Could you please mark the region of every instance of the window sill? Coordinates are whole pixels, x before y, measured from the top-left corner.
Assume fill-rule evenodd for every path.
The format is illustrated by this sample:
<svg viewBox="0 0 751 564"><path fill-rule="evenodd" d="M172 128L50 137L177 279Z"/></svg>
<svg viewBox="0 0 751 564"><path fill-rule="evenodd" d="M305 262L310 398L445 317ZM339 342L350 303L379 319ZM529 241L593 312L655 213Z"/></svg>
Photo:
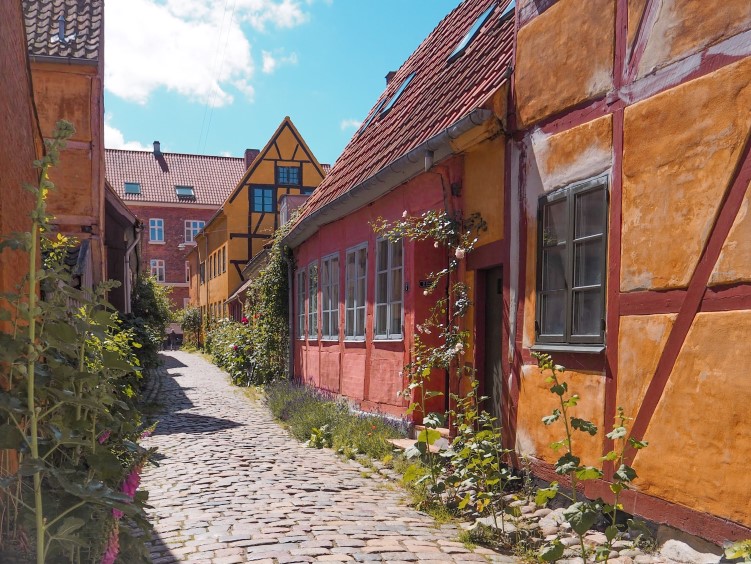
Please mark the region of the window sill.
<svg viewBox="0 0 751 564"><path fill-rule="evenodd" d="M158 245L164 245L167 243L164 241L153 241L149 240L148 242L149 244Z"/></svg>
<svg viewBox="0 0 751 564"><path fill-rule="evenodd" d="M404 340L403 336L401 337L389 337L391 338L383 337L374 337L373 341L375 342L382 343L399 342L403 342Z"/></svg>
<svg viewBox="0 0 751 564"><path fill-rule="evenodd" d="M322 342L331 343L337 343L339 342L339 338L337 337L323 337L319 340Z"/></svg>
<svg viewBox="0 0 751 564"><path fill-rule="evenodd" d="M344 339L344 342L355 343L361 343L365 342L365 337L348 337Z"/></svg>
<svg viewBox="0 0 751 564"><path fill-rule="evenodd" d="M542 343L538 343L529 348L533 352L539 352L550 353L554 352L569 353L599 354L605 351L605 346L597 344L588 345L586 344L564 344Z"/></svg>

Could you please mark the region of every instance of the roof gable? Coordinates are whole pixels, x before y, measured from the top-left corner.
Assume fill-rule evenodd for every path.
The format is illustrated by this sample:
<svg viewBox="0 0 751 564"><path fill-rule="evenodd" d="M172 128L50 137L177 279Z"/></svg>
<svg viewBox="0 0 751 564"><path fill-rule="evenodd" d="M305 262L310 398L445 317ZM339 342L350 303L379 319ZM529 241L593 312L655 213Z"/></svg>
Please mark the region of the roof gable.
<svg viewBox="0 0 751 564"><path fill-rule="evenodd" d="M488 106L491 97L506 79L503 72L512 62L514 18L500 17L514 0L465 0L441 21L394 75L365 118L365 124L353 137L319 187L301 209L297 224L316 211L343 196L350 190L478 108ZM459 54L449 61L450 56L481 15L492 5L493 10ZM395 95L413 72L414 76L396 99ZM387 113L381 109L390 106Z"/></svg>
<svg viewBox="0 0 751 564"><path fill-rule="evenodd" d="M28 49L31 56L68 58L96 62L101 59L102 37L104 30L104 8L102 0L23 0L23 5Z"/></svg>
<svg viewBox="0 0 751 564"><path fill-rule="evenodd" d="M322 178L325 177L324 167L319 163L293 123L287 115L279 125L274 133L255 159L228 198L229 203L234 200L244 187L251 183L254 175L262 165L267 160L286 161L309 161L316 169ZM292 136L296 143L289 144L280 142L285 136ZM283 149L289 147L293 147L283 154Z"/></svg>

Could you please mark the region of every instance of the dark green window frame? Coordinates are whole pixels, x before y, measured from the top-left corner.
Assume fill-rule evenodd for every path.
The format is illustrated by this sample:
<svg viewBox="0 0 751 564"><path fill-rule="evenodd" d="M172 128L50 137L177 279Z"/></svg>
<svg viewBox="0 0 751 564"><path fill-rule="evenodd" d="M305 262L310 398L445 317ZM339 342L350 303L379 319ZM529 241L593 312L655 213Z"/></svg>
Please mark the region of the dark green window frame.
<svg viewBox="0 0 751 564"><path fill-rule="evenodd" d="M538 210L537 289L535 328L537 345L579 346L584 345L604 345L605 341L608 204L608 176L601 176L553 192L540 198ZM601 348L588 352L600 352Z"/></svg>

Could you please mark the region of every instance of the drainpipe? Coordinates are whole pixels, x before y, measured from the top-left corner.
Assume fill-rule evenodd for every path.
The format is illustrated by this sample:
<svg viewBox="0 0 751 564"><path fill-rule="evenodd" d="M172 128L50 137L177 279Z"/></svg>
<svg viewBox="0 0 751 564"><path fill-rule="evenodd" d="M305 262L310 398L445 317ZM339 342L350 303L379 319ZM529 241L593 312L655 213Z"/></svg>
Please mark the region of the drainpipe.
<svg viewBox="0 0 751 564"><path fill-rule="evenodd" d="M136 236L134 242L126 248L124 260L124 302L125 314L129 314L132 312L131 305L131 294L132 290L131 285L132 284L130 276L130 254L140 242L141 238L141 227L135 227Z"/></svg>
<svg viewBox="0 0 751 564"><path fill-rule="evenodd" d="M290 381L294 380L294 344L295 340L294 329L294 321L293 278L293 261L285 252L284 259L287 266L288 290L288 333L289 337L288 346L288 378Z"/></svg>

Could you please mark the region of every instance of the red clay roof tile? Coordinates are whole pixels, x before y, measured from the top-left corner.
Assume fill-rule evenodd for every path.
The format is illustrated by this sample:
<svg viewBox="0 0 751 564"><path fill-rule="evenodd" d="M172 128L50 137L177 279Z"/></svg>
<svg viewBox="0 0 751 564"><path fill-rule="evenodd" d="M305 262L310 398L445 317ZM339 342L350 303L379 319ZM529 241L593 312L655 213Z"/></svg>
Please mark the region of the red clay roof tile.
<svg viewBox="0 0 751 564"><path fill-rule="evenodd" d="M33 56L49 56L98 61L101 55L104 11L103 0L23 0L27 40L29 54ZM62 15L64 24L61 30L60 21Z"/></svg>
<svg viewBox="0 0 751 564"><path fill-rule="evenodd" d="M106 178L118 195L126 202L187 203L221 206L246 171L244 158L226 157L162 152L160 157L156 158L153 152L112 149L105 149L105 162ZM175 190L176 185L194 187L195 199L179 198ZM124 186L125 182L135 182L141 184L141 194L125 194Z"/></svg>
<svg viewBox="0 0 751 564"><path fill-rule="evenodd" d="M322 183L301 209L297 222L342 196L349 190L482 105L504 81L503 71L512 61L514 20L510 17L500 22L500 15L512 0L465 0L438 24L434 31L427 37L396 73L367 116L364 124L385 98L389 99L412 71L417 74L388 113L374 117L366 128L355 133L353 137ZM466 48L462 55L448 64L449 56L480 15L492 4L496 4L493 12Z"/></svg>

